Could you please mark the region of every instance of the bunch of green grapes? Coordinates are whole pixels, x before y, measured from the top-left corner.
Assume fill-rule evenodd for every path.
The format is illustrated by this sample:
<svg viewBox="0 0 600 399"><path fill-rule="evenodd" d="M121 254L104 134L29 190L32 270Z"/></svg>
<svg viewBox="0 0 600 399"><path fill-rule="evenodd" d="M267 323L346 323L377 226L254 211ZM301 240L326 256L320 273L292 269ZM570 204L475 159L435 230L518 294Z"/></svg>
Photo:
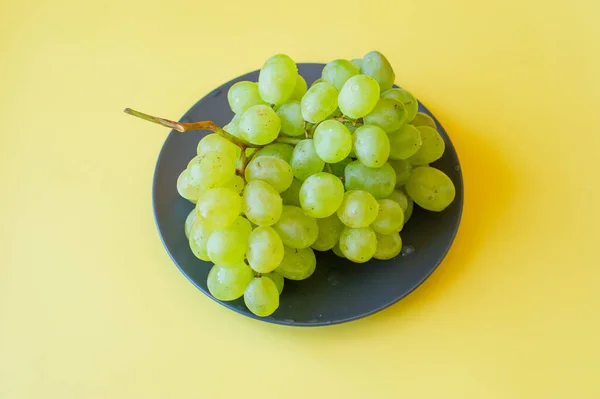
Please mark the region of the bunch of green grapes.
<svg viewBox="0 0 600 399"><path fill-rule="evenodd" d="M285 279L300 280L309 278L316 269L315 251L333 250L335 254L357 263L364 263L373 258L383 260L397 257L402 247L400 232L411 216L414 204L431 211L442 211L453 201L455 194L454 184L443 172L429 165L443 156L445 144L433 119L418 110L418 102L410 92L394 86L395 74L388 60L379 52L372 50L361 59L332 61L323 68L322 77L309 87L297 70L295 62L287 55L279 54L267 59L260 72L258 82L239 81L229 88L228 101L235 116L223 129L217 127L198 143L197 153L177 180L177 189L181 196L197 205L185 221L185 231L192 252L201 260L214 262L206 283L210 292L218 300L229 301L243 297L248 310L259 316L270 316L278 307Z"/></svg>

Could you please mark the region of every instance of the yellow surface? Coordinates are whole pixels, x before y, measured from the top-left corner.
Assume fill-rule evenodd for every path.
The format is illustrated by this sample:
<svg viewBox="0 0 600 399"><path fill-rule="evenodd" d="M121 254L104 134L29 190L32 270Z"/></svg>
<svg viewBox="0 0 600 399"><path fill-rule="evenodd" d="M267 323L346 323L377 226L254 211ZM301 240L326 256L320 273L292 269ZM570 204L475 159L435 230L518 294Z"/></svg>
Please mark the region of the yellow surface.
<svg viewBox="0 0 600 399"><path fill-rule="evenodd" d="M148 1L2 0L0 6L0 398L524 398L600 398L600 350L599 292L600 118L600 6L596 0L525 1L517 0L289 2L207 1ZM254 321L220 307L191 285L171 262L154 227L150 195L154 165L167 131L122 114L126 106L176 119L213 87L259 66L269 55L284 51L300 62L357 57L372 49L382 50L395 66L398 83L415 92L445 126L460 153L466 186L466 203L460 233L447 259L427 282L404 301L372 317L344 325L315 329L287 328Z"/></svg>

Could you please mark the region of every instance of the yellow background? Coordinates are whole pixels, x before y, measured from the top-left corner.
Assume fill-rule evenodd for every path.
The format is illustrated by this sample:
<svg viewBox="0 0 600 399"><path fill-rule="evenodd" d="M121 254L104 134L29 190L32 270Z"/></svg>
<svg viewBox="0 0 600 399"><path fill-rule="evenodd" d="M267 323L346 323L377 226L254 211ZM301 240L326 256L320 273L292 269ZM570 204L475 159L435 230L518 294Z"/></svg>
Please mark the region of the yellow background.
<svg viewBox="0 0 600 399"><path fill-rule="evenodd" d="M600 8L596 0L321 1L148 1L0 0L0 398L524 398L600 398L600 350L599 292L600 118ZM177 119L197 100L225 81L259 67L269 55L284 51L300 62L359 57L372 48L382 50L394 64L398 83L414 92L435 114L453 138L463 166L466 200L460 233L445 262L424 285L402 302L372 317L342 325L315 329L287 328L251 320L219 306L191 285L171 262L155 230L150 195L154 164L168 131L122 114L125 106Z"/></svg>

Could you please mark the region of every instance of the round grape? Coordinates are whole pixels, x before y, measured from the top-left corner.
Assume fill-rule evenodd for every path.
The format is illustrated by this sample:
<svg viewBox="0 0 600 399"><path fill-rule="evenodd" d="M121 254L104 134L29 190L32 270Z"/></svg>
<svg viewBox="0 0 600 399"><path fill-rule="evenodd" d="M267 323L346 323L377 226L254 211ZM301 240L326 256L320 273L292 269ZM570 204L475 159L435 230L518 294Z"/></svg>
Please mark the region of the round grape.
<svg viewBox="0 0 600 399"><path fill-rule="evenodd" d="M301 109L304 120L311 123L318 123L324 120L338 108L338 90L333 85L324 81L312 86L303 97L301 101Z"/></svg>
<svg viewBox="0 0 600 399"><path fill-rule="evenodd" d="M306 248L312 245L316 240L318 236L318 226L316 220L307 215L301 208L285 205L283 208L280 219L273 227L278 233L284 245L294 248Z"/></svg>
<svg viewBox="0 0 600 399"><path fill-rule="evenodd" d="M344 224L339 219L335 213L330 216L325 218L317 219L319 231L317 239L311 246L314 249L320 251L326 251L332 249L336 245L339 240L341 233L344 228Z"/></svg>
<svg viewBox="0 0 600 399"><path fill-rule="evenodd" d="M416 153L408 159L414 165L422 165L431 163L441 158L445 150L445 142L438 132L433 128L426 126L419 126L418 128L422 140L422 144Z"/></svg>
<svg viewBox="0 0 600 399"><path fill-rule="evenodd" d="M298 74L296 65L292 59L288 56L283 54L277 54L268 59L260 70L258 82L258 87L261 98L268 103L278 105L283 103L291 97L297 84Z"/></svg>
<svg viewBox="0 0 600 399"><path fill-rule="evenodd" d="M390 199L384 199L377 201L379 205L379 211L377 217L371 226L376 233L387 235L400 232L404 224L404 212L398 203Z"/></svg>
<svg viewBox="0 0 600 399"><path fill-rule="evenodd" d="M330 62L323 68L322 73L322 79L330 83L339 91L343 86L346 81L353 76L359 74L359 70L348 60L339 59Z"/></svg>
<svg viewBox="0 0 600 399"><path fill-rule="evenodd" d="M272 156L277 157L290 164L294 147L288 144L280 143L271 143L258 150L254 156L254 158L261 156Z"/></svg>
<svg viewBox="0 0 600 399"><path fill-rule="evenodd" d="M279 274L275 272L271 272L271 273L262 274L263 279L264 278L268 278L272 280L276 286L280 295L281 295L282 292L284 287L284 277Z"/></svg>
<svg viewBox="0 0 600 399"><path fill-rule="evenodd" d="M412 125L416 127L422 126L426 126L430 127L434 129L438 129L437 128L436 124L432 117L427 114L421 112L417 112L415 116L410 123Z"/></svg>
<svg viewBox="0 0 600 399"><path fill-rule="evenodd" d="M299 195L301 187L302 187L303 181L296 178L294 178L291 185L288 189L281 193L282 200L284 205L292 205L300 207L300 202Z"/></svg>
<svg viewBox="0 0 600 399"><path fill-rule="evenodd" d="M334 214L342 202L344 195L344 186L339 178L329 173L319 172L307 178L304 182L300 190L299 197L302 209L310 216L314 218L324 218Z"/></svg>
<svg viewBox="0 0 600 399"><path fill-rule="evenodd" d="M339 243L340 243L340 249L346 258L356 263L364 263L371 259L375 253L377 248L377 242L376 235L372 228L368 227L358 228L352 228L346 227L342 232Z"/></svg>
<svg viewBox="0 0 600 399"><path fill-rule="evenodd" d="M345 186L346 190L364 190L369 192L377 199L383 199L390 195L396 186L396 174L392 166L388 163L384 164L381 168L369 168L357 160L352 162L346 166L344 175L345 177Z"/></svg>
<svg viewBox="0 0 600 399"><path fill-rule="evenodd" d="M427 210L434 211L443 211L454 200L455 194L455 189L454 185L448 176L438 169L431 167L419 167L414 169L412 174L409 180L406 184L406 189L409 196L421 207Z"/></svg>
<svg viewBox="0 0 600 399"><path fill-rule="evenodd" d="M188 166L190 183L202 190L225 186L235 175L235 161L226 154L219 152L207 152L200 156L195 157Z"/></svg>
<svg viewBox="0 0 600 399"><path fill-rule="evenodd" d="M244 133L250 143L257 145L264 145L269 143L276 139L279 133L281 126L281 120L274 110L267 105L255 105L246 110L242 115L239 123L239 127Z"/></svg>
<svg viewBox="0 0 600 399"><path fill-rule="evenodd" d="M293 180L293 175L291 166L288 163L277 157L271 156L259 156L253 158L247 166L245 172L245 178L247 182L258 180L264 181L274 188L278 192L282 192L289 188Z"/></svg>
<svg viewBox="0 0 600 399"><path fill-rule="evenodd" d="M254 277L252 270L243 262L230 265L225 265L215 264L210 271L207 280L207 286L210 292L216 299L224 301L231 301L241 297Z"/></svg>
<svg viewBox="0 0 600 399"><path fill-rule="evenodd" d="M203 137L198 144L197 149L197 155L202 155L208 152L213 152L223 153L227 155L234 160L238 159L239 147L227 139L215 133L211 133Z"/></svg>
<svg viewBox="0 0 600 399"><path fill-rule="evenodd" d="M354 119L362 118L371 112L379 100L380 90L379 85L375 79L365 75L356 75L347 80L339 93L338 100L339 107L343 114Z"/></svg>
<svg viewBox="0 0 600 399"><path fill-rule="evenodd" d="M352 149L352 135L346 126L335 120L327 120L320 123L316 128L313 135L314 147L319 157L324 161L328 163L336 163L341 161L347 157Z"/></svg>
<svg viewBox="0 0 600 399"><path fill-rule="evenodd" d="M397 160L402 160L407 159L414 155L418 151L422 144L422 141L420 131L412 125L406 124L398 130L389 134L390 146L390 159Z"/></svg>
<svg viewBox="0 0 600 399"><path fill-rule="evenodd" d="M410 177L413 167L409 160L389 160L388 162L394 170L396 175L396 188L400 188L400 187L404 186Z"/></svg>
<svg viewBox="0 0 600 399"><path fill-rule="evenodd" d="M373 109L368 115L364 117L364 123L377 126L387 133L397 130L406 122L407 114L404 108L403 104L393 99L381 98Z"/></svg>
<svg viewBox="0 0 600 399"><path fill-rule="evenodd" d="M310 248L297 249L286 246L284 248L284 256L282 261L278 268L274 272L290 280L304 280L311 276L314 272L316 268L316 258L313 250Z"/></svg>
<svg viewBox="0 0 600 399"><path fill-rule="evenodd" d="M276 231L271 227L256 227L249 236L247 258L251 268L259 273L267 273L272 271L278 267L283 258L284 250L282 241Z"/></svg>
<svg viewBox="0 0 600 399"><path fill-rule="evenodd" d="M360 162L364 165L371 168L381 168L386 162L390 154L390 144L387 134L380 128L373 125L364 125L356 130L352 135L353 141L353 149Z"/></svg>
<svg viewBox="0 0 600 399"><path fill-rule="evenodd" d="M204 261L209 261L210 259L208 255L207 248L207 243L213 230L208 228L202 223L196 220L192 226L189 233L189 245L191 250L196 257Z"/></svg>
<svg viewBox="0 0 600 399"><path fill-rule="evenodd" d="M266 182L259 180L248 182L243 195L243 211L247 218L253 223L258 226L271 226L279 220L282 212L282 200L278 192Z"/></svg>
<svg viewBox="0 0 600 399"><path fill-rule="evenodd" d="M190 178L190 174L188 169L185 169L179 176L177 180L177 190L180 195L184 198L195 204L200 196L201 190L197 186L193 185Z"/></svg>
<svg viewBox="0 0 600 399"><path fill-rule="evenodd" d="M307 91L307 84L304 78L300 75L298 75L297 78L296 84L294 88L294 90L290 98L290 100L295 100L300 101L301 99Z"/></svg>
<svg viewBox="0 0 600 399"><path fill-rule="evenodd" d="M408 206L409 200L407 196L402 190L397 189L392 192L392 193L387 199L393 200L394 201L399 204L404 214L406 214L406 213Z"/></svg>
<svg viewBox="0 0 600 399"><path fill-rule="evenodd" d="M276 285L270 278L258 277L252 280L247 286L244 292L244 301L248 309L257 316L264 317L271 315L279 306L279 292Z"/></svg>
<svg viewBox="0 0 600 399"><path fill-rule="evenodd" d="M337 215L342 223L349 227L358 228L369 226L376 218L378 214L379 206L376 199L368 192L360 190L350 190L345 193L342 204L340 206L337 211Z"/></svg>
<svg viewBox="0 0 600 399"><path fill-rule="evenodd" d="M363 56L361 68L363 74L373 77L379 84L381 91L385 91L389 89L393 86L395 79L395 74L391 65L384 55L377 51L372 51Z"/></svg>
<svg viewBox="0 0 600 399"><path fill-rule="evenodd" d="M377 247L375 253L373 257L380 260L388 260L393 258L399 255L401 251L402 247L402 242L401 238L399 234L395 234L387 235L376 234L377 242Z"/></svg>
<svg viewBox="0 0 600 399"><path fill-rule="evenodd" d="M310 176L323 170L324 166L324 162L317 153L312 139L306 139L299 142L294 149L290 163L295 177L301 180L304 180Z"/></svg>
<svg viewBox="0 0 600 399"><path fill-rule="evenodd" d="M384 91L381 95L382 98L389 98L398 101L404 105L406 112L406 121L412 121L415 117L418 111L418 102L412 94L406 90L399 88L391 88L391 89Z"/></svg>
<svg viewBox="0 0 600 399"><path fill-rule="evenodd" d="M227 227L234 222L241 212L241 198L236 192L228 188L221 187L204 191L200 196L196 205L197 220L205 224L208 228L215 229L222 229Z"/></svg>
<svg viewBox="0 0 600 399"><path fill-rule="evenodd" d="M249 108L255 105L266 104L261 98L259 93L258 86L256 83L248 81L242 81L236 83L229 89L227 97L231 110L235 113L240 115L246 111Z"/></svg>
<svg viewBox="0 0 600 399"><path fill-rule="evenodd" d="M283 104L277 109L276 113L279 117L281 121L281 132L285 135L294 137L295 136L305 135L305 122L302 114L300 102L295 100Z"/></svg>
<svg viewBox="0 0 600 399"><path fill-rule="evenodd" d="M248 220L238 215L236 220L229 226L223 229L213 231L206 244L206 247L209 259L216 264L234 264L243 262L248 246L248 242L252 228Z"/></svg>
<svg viewBox="0 0 600 399"><path fill-rule="evenodd" d="M195 208L190 211L190 212L186 218L184 227L185 237L189 239L190 232L193 225L196 219L196 215Z"/></svg>

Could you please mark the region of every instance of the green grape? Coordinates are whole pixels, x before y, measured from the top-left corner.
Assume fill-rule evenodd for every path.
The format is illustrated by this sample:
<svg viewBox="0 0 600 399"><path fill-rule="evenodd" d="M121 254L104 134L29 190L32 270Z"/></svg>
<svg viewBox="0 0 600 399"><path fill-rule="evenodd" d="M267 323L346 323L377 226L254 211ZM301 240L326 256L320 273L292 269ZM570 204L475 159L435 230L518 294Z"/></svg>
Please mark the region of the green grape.
<svg viewBox="0 0 600 399"><path fill-rule="evenodd" d="M189 239L190 232L193 225L196 219L196 215L195 208L190 211L190 212L186 218L184 227L185 237Z"/></svg>
<svg viewBox="0 0 600 399"><path fill-rule="evenodd" d="M244 301L248 309L257 316L264 317L271 315L279 306L279 292L275 283L270 278L256 277L248 285L244 293Z"/></svg>
<svg viewBox="0 0 600 399"><path fill-rule="evenodd" d="M347 80L339 93L338 100L339 107L343 114L353 119L362 118L371 112L379 100L380 92L379 85L376 80L371 77L364 75L356 75Z"/></svg>
<svg viewBox="0 0 600 399"><path fill-rule="evenodd" d="M399 255L401 251L402 247L402 242L401 238L399 234L384 235L380 234L376 234L377 242L377 247L375 253L373 257L380 260L388 260L393 258Z"/></svg>
<svg viewBox="0 0 600 399"><path fill-rule="evenodd" d="M387 133L397 130L406 122L407 114L404 108L403 104L393 99L381 98L371 112L364 117L364 123L366 124L378 126Z"/></svg>
<svg viewBox="0 0 600 399"><path fill-rule="evenodd" d="M338 243L341 233L344 228L344 224L339 219L336 213L335 213L330 216L325 218L317 219L319 231L317 239L311 246L314 249L320 251L326 251L332 249Z"/></svg>
<svg viewBox="0 0 600 399"><path fill-rule="evenodd" d="M441 158L445 150L445 142L439 133L433 128L426 126L420 126L416 128L419 130L422 141L422 145L414 155L409 158L409 161L414 165L422 165L431 163Z"/></svg>
<svg viewBox="0 0 600 399"><path fill-rule="evenodd" d="M338 242L332 249L332 252L337 256L341 258L346 259L345 255L341 252L339 241Z"/></svg>
<svg viewBox="0 0 600 399"><path fill-rule="evenodd" d="M408 206L409 200L407 196L402 190L397 189L392 192L392 194L386 198L394 201L399 204L404 214L406 214L406 213Z"/></svg>
<svg viewBox="0 0 600 399"><path fill-rule="evenodd" d="M412 94L406 90L399 88L391 88L391 89L384 91L381 95L382 98L389 98L398 101L404 105L407 114L406 121L412 121L415 117L418 111L418 102Z"/></svg>
<svg viewBox="0 0 600 399"><path fill-rule="evenodd" d="M191 161L188 167L190 183L202 190L211 189L224 186L235 176L235 161L226 154L212 151L196 157Z"/></svg>
<svg viewBox="0 0 600 399"><path fill-rule="evenodd" d="M381 168L369 168L357 160L352 162L345 167L345 186L346 190L364 190L369 192L377 199L383 199L390 195L394 189L396 184L396 174L392 166L388 163L384 164Z"/></svg>
<svg viewBox="0 0 600 399"><path fill-rule="evenodd" d="M376 234L371 227L353 228L345 227L340 237L340 249L346 258L356 263L364 263L371 259L375 253L377 248L377 243Z"/></svg>
<svg viewBox="0 0 600 399"><path fill-rule="evenodd" d="M197 220L205 224L208 228L215 229L222 229L228 227L234 222L241 212L241 198L235 191L229 188L219 187L202 192L196 205Z"/></svg>
<svg viewBox="0 0 600 399"><path fill-rule="evenodd" d="M215 264L210 271L207 280L207 286L211 294L217 299L223 301L231 301L239 298L244 294L247 287L254 278L252 270L243 261L238 263L227 265Z"/></svg>
<svg viewBox="0 0 600 399"><path fill-rule="evenodd" d="M406 190L409 196L421 207L427 210L434 211L442 211L455 199L455 189L454 185L448 176L438 169L431 167L418 167L414 169L409 181L406 184Z"/></svg>
<svg viewBox="0 0 600 399"><path fill-rule="evenodd" d="M249 143L257 145L264 145L269 143L276 139L279 133L281 126L281 121L279 117L272 108L267 105L256 105L251 107L242 114L239 124L239 128L244 132L247 137Z"/></svg>
<svg viewBox="0 0 600 399"><path fill-rule="evenodd" d="M326 119L338 106L338 90L333 85L324 81L312 86L303 97L301 101L301 109L304 120L311 123L318 123Z"/></svg>
<svg viewBox="0 0 600 399"><path fill-rule="evenodd" d="M296 178L294 178L291 185L288 189L281 193L282 201L283 199L283 205L292 205L300 207L300 202L299 195L301 187L302 187L303 181Z"/></svg>
<svg viewBox="0 0 600 399"><path fill-rule="evenodd" d="M210 236L206 244L206 247L209 259L216 264L234 264L243 262L248 246L248 242L252 228L248 220L238 215L236 220L229 226L223 229L215 230Z"/></svg>
<svg viewBox="0 0 600 399"><path fill-rule="evenodd" d="M307 91L307 84L304 78L300 75L298 75L297 78L296 84L294 88L294 90L290 98L290 100L295 100L300 101L301 99Z"/></svg>
<svg viewBox="0 0 600 399"><path fill-rule="evenodd" d="M227 97L231 110L236 114L241 115L249 108L255 105L266 104L261 98L259 93L258 86L256 83L248 81L241 81L236 83L229 89Z"/></svg>
<svg viewBox="0 0 600 399"><path fill-rule="evenodd" d="M291 166L288 163L277 157L271 156L260 156L258 157L254 157L247 166L245 172L245 178L247 182L258 180L266 182L278 192L284 191L289 188L293 180L293 175Z"/></svg>
<svg viewBox="0 0 600 399"><path fill-rule="evenodd" d="M324 167L324 162L318 155L315 149L314 143L312 139L306 139L299 142L294 149L290 163L293 171L294 177L303 180L314 174L322 171Z"/></svg>
<svg viewBox="0 0 600 399"><path fill-rule="evenodd" d="M225 185L224 187L229 188L236 192L239 195L241 195L244 189L245 185L246 184L244 180L241 176L235 175L230 182Z"/></svg>
<svg viewBox="0 0 600 399"><path fill-rule="evenodd" d="M323 68L322 73L322 79L332 84L339 91L343 86L346 81L351 77L359 74L359 70L348 60L339 59L330 62Z"/></svg>
<svg viewBox="0 0 600 399"><path fill-rule="evenodd" d="M283 54L278 54L268 59L260 70L258 82L258 87L261 98L268 103L278 105L283 103L291 97L297 84L298 74L296 65L292 59L288 56Z"/></svg>
<svg viewBox="0 0 600 399"><path fill-rule="evenodd" d="M259 273L267 273L276 269L282 261L284 253L283 243L276 231L271 227L256 227L249 236L247 258L251 268Z"/></svg>
<svg viewBox="0 0 600 399"><path fill-rule="evenodd" d="M299 196L301 207L308 215L314 218L324 218L333 215L340 205L344 197L344 186L339 178L329 173L319 172L307 178L301 187Z"/></svg>
<svg viewBox="0 0 600 399"><path fill-rule="evenodd" d="M349 157L348 157L337 163L328 164L331 169L331 173L335 175L335 176L342 177L344 176L345 169L347 165L353 161L353 159Z"/></svg>
<svg viewBox="0 0 600 399"><path fill-rule="evenodd" d="M280 296L282 292L284 287L284 277L279 274L275 272L271 272L271 273L262 274L262 277L264 277L268 278L272 280L276 286Z"/></svg>
<svg viewBox="0 0 600 399"><path fill-rule="evenodd" d="M363 56L361 68L363 74L373 77L378 82L382 92L388 90L393 86L395 79L395 74L392 67L386 57L378 51L372 51Z"/></svg>
<svg viewBox="0 0 600 399"><path fill-rule="evenodd" d="M258 226L271 226L279 220L282 212L282 200L278 192L266 182L260 180L256 180L247 183L243 196L243 211L247 218L253 223Z"/></svg>
<svg viewBox="0 0 600 399"><path fill-rule="evenodd" d="M312 245L316 240L318 236L318 226L316 220L307 215L302 209L294 206L285 205L283 208L280 219L273 227L280 237L284 245L294 248L306 248Z"/></svg>
<svg viewBox="0 0 600 399"><path fill-rule="evenodd" d="M402 160L407 159L414 155L420 148L422 144L421 135L419 129L407 123L398 130L393 132L388 135L390 143L390 159L397 160Z"/></svg>
<svg viewBox="0 0 600 399"><path fill-rule="evenodd" d="M359 161L364 165L371 168L379 168L383 166L388 159L390 152L390 144L387 134L380 128L373 125L364 125L356 130L352 135L354 151Z"/></svg>
<svg viewBox="0 0 600 399"><path fill-rule="evenodd" d="M313 135L313 140L315 149L319 157L324 161L328 163L334 163L339 162L348 156L352 148L352 135L346 126L335 120L326 120L317 125Z"/></svg>
<svg viewBox="0 0 600 399"><path fill-rule="evenodd" d="M415 117L414 117L410 123L412 125L416 127L423 126L428 126L434 129L438 129L437 128L436 124L432 117L425 113L419 112L418 111Z"/></svg>
<svg viewBox="0 0 600 399"><path fill-rule="evenodd" d="M400 232L404 224L404 213L400 205L396 202L390 199L383 199L378 201L379 207L379 211L377 217L370 227L377 233L387 235Z"/></svg>
<svg viewBox="0 0 600 399"><path fill-rule="evenodd" d="M201 190L197 186L193 185L190 178L190 174L188 169L185 169L179 176L177 180L177 190L180 195L184 198L195 204L200 196Z"/></svg>
<svg viewBox="0 0 600 399"><path fill-rule="evenodd" d="M361 73L362 67L362 59L358 59L352 59L351 62L358 70L360 74Z"/></svg>
<svg viewBox="0 0 600 399"><path fill-rule="evenodd" d="M366 191L358 190L350 190L345 193L343 200L337 211L337 215L342 223L349 227L358 228L369 226L376 218L378 214L379 206L376 199L371 194Z"/></svg>
<svg viewBox="0 0 600 399"><path fill-rule="evenodd" d="M405 185L409 178L412 172L413 167L410 161L406 160L389 160L388 162L394 170L396 175L396 188L399 188Z"/></svg>
<svg viewBox="0 0 600 399"><path fill-rule="evenodd" d="M256 152L254 156L255 158L261 156L272 156L277 157L290 164L294 147L288 144L280 143L273 143L267 145Z"/></svg>
<svg viewBox="0 0 600 399"><path fill-rule="evenodd" d="M197 155L202 155L208 152L212 152L223 153L229 156L232 160L237 160L239 157L240 148L227 139L215 133L211 133L203 137L198 144L197 149Z"/></svg>
<svg viewBox="0 0 600 399"><path fill-rule="evenodd" d="M281 121L281 133L291 137L303 135L305 132L305 121L304 121L301 109L300 102L295 100L296 101L290 101L283 104L277 109L276 113L279 117Z"/></svg>
<svg viewBox="0 0 600 399"><path fill-rule="evenodd" d="M290 280L304 280L311 276L314 272L316 268L316 258L313 250L310 248L297 249L286 246L284 248L284 256L282 261L278 268L274 272Z"/></svg>
<svg viewBox="0 0 600 399"><path fill-rule="evenodd" d="M414 207L414 202L412 198L408 197L408 203L407 208L405 212L405 218L404 223L406 224L412 216Z"/></svg>
<svg viewBox="0 0 600 399"><path fill-rule="evenodd" d="M190 230L189 235L189 244L190 248L195 256L200 259L204 261L209 261L210 259L208 255L207 248L207 243L213 231L212 229L208 228L200 221L196 220L193 224Z"/></svg>
<svg viewBox="0 0 600 399"><path fill-rule="evenodd" d="M312 83L310 87L312 87L319 83L323 82L324 80L322 78L318 78L320 79L317 79Z"/></svg>
<svg viewBox="0 0 600 399"><path fill-rule="evenodd" d="M241 116L236 114L228 124L223 127L223 130L232 135L246 142L248 142L248 138L246 134L239 127L239 123L241 119Z"/></svg>

